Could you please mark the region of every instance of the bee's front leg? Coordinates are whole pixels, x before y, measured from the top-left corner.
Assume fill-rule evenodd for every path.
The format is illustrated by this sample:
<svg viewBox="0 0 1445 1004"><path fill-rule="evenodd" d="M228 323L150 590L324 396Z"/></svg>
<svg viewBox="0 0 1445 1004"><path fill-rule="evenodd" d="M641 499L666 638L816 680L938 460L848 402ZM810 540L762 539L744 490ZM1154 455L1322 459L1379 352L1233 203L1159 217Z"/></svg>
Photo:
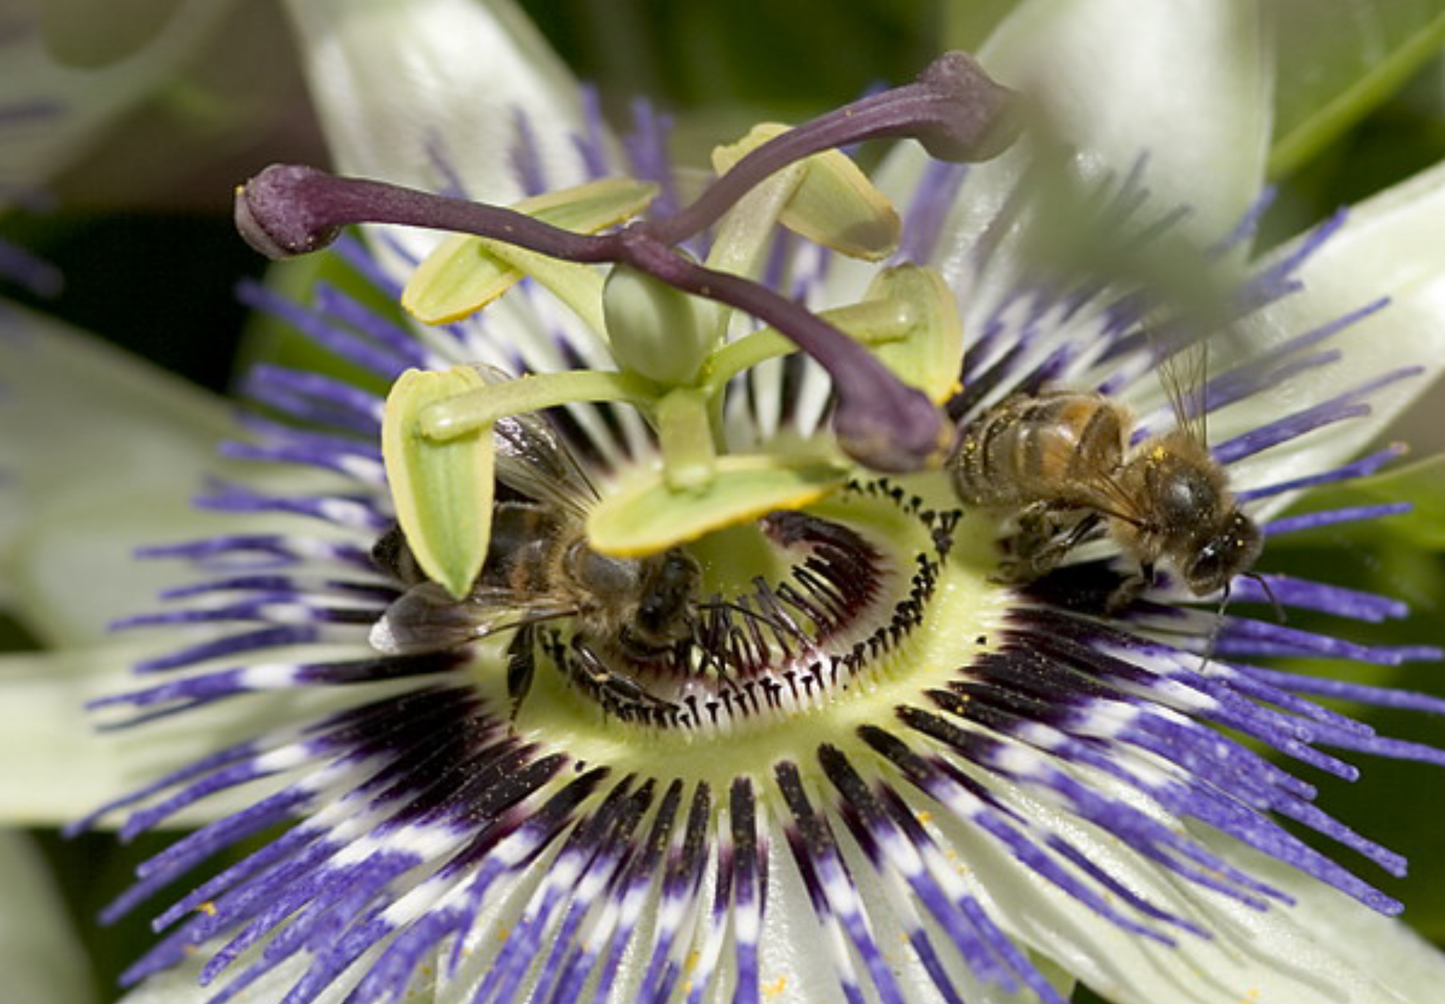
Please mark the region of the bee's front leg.
<svg viewBox="0 0 1445 1004"><path fill-rule="evenodd" d="M518 631L508 646L506 653L507 661L506 683L512 706L511 718L515 721L522 700L530 689L535 669L535 640L532 626L523 625Z"/></svg>
<svg viewBox="0 0 1445 1004"><path fill-rule="evenodd" d="M1042 576L1057 566L1064 556L1098 527L1101 518L1095 513L1076 509L1062 510L1046 502L1036 502L1024 508L1017 517L1018 530L1008 541L1009 556L1001 563L997 579L1011 583L1029 582Z"/></svg>
<svg viewBox="0 0 1445 1004"><path fill-rule="evenodd" d="M1110 595L1106 603L1107 613L1115 614L1130 606L1144 591L1154 585L1156 573L1155 564L1151 561L1141 561L1137 573L1124 579Z"/></svg>
<svg viewBox="0 0 1445 1004"><path fill-rule="evenodd" d="M572 637L570 658L566 660L567 668L596 692L606 706L619 710L634 706L652 710L674 710L676 705L652 694L636 682L608 668L601 656L581 636Z"/></svg>

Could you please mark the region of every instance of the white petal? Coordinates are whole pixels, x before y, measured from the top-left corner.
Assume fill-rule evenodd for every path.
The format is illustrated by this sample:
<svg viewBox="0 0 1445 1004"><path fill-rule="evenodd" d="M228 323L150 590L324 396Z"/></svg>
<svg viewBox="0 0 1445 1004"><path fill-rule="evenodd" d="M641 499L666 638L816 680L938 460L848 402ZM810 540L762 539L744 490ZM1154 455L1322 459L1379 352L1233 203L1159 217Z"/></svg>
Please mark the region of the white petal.
<svg viewBox="0 0 1445 1004"><path fill-rule="evenodd" d="M311 721L367 698L346 688L322 688L245 696L127 730L97 732L97 722L118 716L85 711L86 702L155 682L139 679L129 672L133 663L198 638L172 632L157 636L119 638L91 648L0 656L0 762L7 766L0 778L0 824L55 826L78 820L107 802L231 744L248 740L286 723ZM173 824L195 826L249 805L271 793L284 777L224 792L178 814ZM270 650L267 657L276 661L355 657L357 649L311 647ZM115 815L104 821L113 826L123 817Z"/></svg>
<svg viewBox="0 0 1445 1004"><path fill-rule="evenodd" d="M10 21L5 26L9 31L23 31L0 48L0 110L34 104L54 109L53 113L29 123L18 120L3 124L4 141L0 143L0 187L40 185L61 170L122 113L152 92L204 43L232 0L188 0L141 49L101 69L82 69L58 65L48 54L39 30L25 31Z"/></svg>
<svg viewBox="0 0 1445 1004"><path fill-rule="evenodd" d="M583 162L572 140L583 119L579 87L536 30L508 0L288 0L288 10L297 29L310 90L338 171L434 191L451 189L453 176L470 199L505 205L527 194L512 160L518 147L517 115L525 115L548 189L583 181ZM402 283L444 235L392 226L371 247L384 267ZM489 311L489 320L506 332L528 331L506 299Z"/></svg>
<svg viewBox="0 0 1445 1004"><path fill-rule="evenodd" d="M581 162L566 132L583 121L577 84L532 26L507 0L419 0L405 4L389 0L291 0L287 7L298 30L311 89L338 170L433 190L443 185L433 155L444 155L474 200L511 202L523 194L511 163L517 111L524 112L539 142L539 152L553 188L577 180Z"/></svg>
<svg viewBox="0 0 1445 1004"><path fill-rule="evenodd" d="M302 480L294 471L253 464L227 463L216 458L216 443L234 428L226 402L51 319L5 305L13 320L0 344L4 394L0 399L0 470L6 474L4 506L0 506L0 568L8 604L48 646L90 645L103 637L109 622L150 605L158 589L194 579L180 561L135 561L136 547L232 532L296 529L298 522L281 517L220 516L192 509L189 501L209 474L245 477L254 487L283 489Z"/></svg>
<svg viewBox="0 0 1445 1004"><path fill-rule="evenodd" d="M1231 230L1262 185L1270 128L1272 61L1262 38L1256 5L1236 0L1196 0L1144 5L1126 0L1029 0L1005 20L978 55L984 67L1002 82L1043 100L1060 138L1075 146L1086 177L1127 173L1146 155L1146 183L1161 211L1180 204L1194 207L1185 227L1208 242ZM973 167L939 239L938 262L951 283L963 281L964 259L1017 183L1024 159L1021 146L991 162ZM927 161L920 148L908 143L892 153L876 179L884 192L904 206Z"/></svg>
<svg viewBox="0 0 1445 1004"><path fill-rule="evenodd" d="M0 973L4 973L4 999L27 1004L83 1004L94 999L89 978L89 963L65 913L62 901L47 872L45 861L25 834L0 832L0 886L5 892L0 898Z"/></svg>
<svg viewBox="0 0 1445 1004"><path fill-rule="evenodd" d="M1255 852L1245 850L1217 839L1207 840L1211 848L1247 868L1249 872L1293 896L1299 902L1293 916L1315 941L1328 944L1347 962L1395 991L1404 1000L1412 1002L1433 1000L1445 985L1445 953L1412 930L1405 922L1380 915L1349 898Z"/></svg>
<svg viewBox="0 0 1445 1004"><path fill-rule="evenodd" d="M1341 363L1309 372L1239 406L1219 427L1222 436L1330 398L1367 379L1403 366L1422 365L1426 373L1371 396L1372 414L1321 429L1238 465L1237 482L1245 486L1262 480L1279 481L1344 462L1382 434L1390 422L1439 375L1445 363L1445 243L1439 239L1445 224L1445 163L1375 197L1352 210L1345 225L1308 260L1300 273L1305 289L1267 308L1241 326L1250 350L1263 349L1355 310L1384 295L1392 300L1387 308L1352 326L1327 344L1344 352ZM1290 252L1288 245L1270 258Z"/></svg>
<svg viewBox="0 0 1445 1004"><path fill-rule="evenodd" d="M215 442L231 423L221 401L55 321L6 306L17 318L0 345L6 395L0 402L0 468L7 473L6 504L0 511L0 566L21 612L49 644L84 644L101 636L107 622L153 593L158 569L138 566L129 555L138 544L174 539L187 508L186 500L200 484L202 472L214 466ZM151 536L129 536L146 527Z"/></svg>
<svg viewBox="0 0 1445 1004"><path fill-rule="evenodd" d="M769 853L767 907L760 943L760 971L765 1000L778 1004L846 1004L834 963L793 856L781 834L774 831ZM943 1004L944 998L907 941L908 932L896 920L869 865L856 857L849 862L851 875L866 905L875 943L881 950L908 1004ZM943 935L934 930L930 936L940 960L960 998L972 1004L1024 1004L1038 999L1026 992L1010 995L995 984L981 984L957 956ZM1067 1000L1071 984L1062 974L1055 985ZM932 919L921 906L917 912L931 923ZM1040 970L1053 977L1046 959ZM858 974L866 983L866 974L859 964Z"/></svg>
<svg viewBox="0 0 1445 1004"><path fill-rule="evenodd" d="M1002 82L1043 98L1052 124L1097 170L1127 171L1142 153L1148 156L1148 183L1165 205L1188 204L1194 206L1197 231L1209 238L1230 230L1262 184L1270 128L1271 66L1262 37L1258 5L1244 0L1182 0L1165 4L1141 4L1127 0L1030 0L1004 21L983 49L979 58Z"/></svg>
<svg viewBox="0 0 1445 1004"><path fill-rule="evenodd" d="M969 879L1002 927L1036 952L1048 956L1114 1004L1155 1004L1178 1001L1194 1004L1237 1004L1241 1001L1304 1004L1419 1004L1400 995L1371 968L1359 964L1320 918L1305 915L1316 903L1290 908L1276 904L1261 912L1163 875L1159 866L1144 860L1114 838L1101 836L1092 826L1014 791L1007 799L1031 818L1064 836L1092 862L1159 907L1194 920L1215 934L1211 941L1167 929L1178 940L1175 948L1155 943L1100 919L972 831L955 825L941 813L933 817L949 837ZM1114 785L1091 779L1090 784L1106 790ZM1340 908L1364 910L1351 902Z"/></svg>
<svg viewBox="0 0 1445 1004"><path fill-rule="evenodd" d="M216 994L218 986L202 987L198 982L201 969L210 954L203 952L172 969L147 980L118 1000L118 1004L204 1004ZM279 964L269 973L229 999L236 1004L273 1004L283 998L290 987L304 973L308 961L307 957L294 957ZM318 1004L334 1004L344 995L334 987L317 997Z"/></svg>

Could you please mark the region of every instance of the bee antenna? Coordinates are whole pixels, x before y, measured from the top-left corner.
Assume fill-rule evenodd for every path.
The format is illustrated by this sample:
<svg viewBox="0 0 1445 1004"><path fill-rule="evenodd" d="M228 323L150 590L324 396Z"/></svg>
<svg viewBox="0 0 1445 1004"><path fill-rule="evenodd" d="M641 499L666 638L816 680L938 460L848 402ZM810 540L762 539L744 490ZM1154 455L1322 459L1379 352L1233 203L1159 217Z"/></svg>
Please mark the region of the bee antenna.
<svg viewBox="0 0 1445 1004"><path fill-rule="evenodd" d="M741 604L720 599L711 601L697 603L696 608L704 610L719 610L735 612L751 618L772 628L781 635L789 635L797 639L806 640L806 636L797 626L780 620Z"/></svg>
<svg viewBox="0 0 1445 1004"><path fill-rule="evenodd" d="M1226 582L1223 587L1214 625L1209 635L1207 644L1199 666L1201 674L1206 668L1213 657L1218 639L1222 630L1224 616L1230 597L1232 583Z"/></svg>
<svg viewBox="0 0 1445 1004"><path fill-rule="evenodd" d="M1284 624L1288 622L1285 610L1263 575L1255 572L1248 572L1244 575L1259 584L1272 605L1277 619L1280 624Z"/></svg>

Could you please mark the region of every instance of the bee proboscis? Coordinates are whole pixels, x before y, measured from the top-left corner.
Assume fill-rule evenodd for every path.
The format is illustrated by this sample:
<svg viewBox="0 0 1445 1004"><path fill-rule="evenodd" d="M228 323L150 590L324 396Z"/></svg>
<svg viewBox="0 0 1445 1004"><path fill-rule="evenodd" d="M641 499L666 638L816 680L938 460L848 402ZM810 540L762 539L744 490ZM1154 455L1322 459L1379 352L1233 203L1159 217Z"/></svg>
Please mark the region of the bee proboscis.
<svg viewBox="0 0 1445 1004"><path fill-rule="evenodd" d="M574 627L566 665L616 704L652 706L667 705L631 678L625 667L664 659L693 636L696 596L702 574L696 560L679 547L641 558L613 558L590 549L584 528L587 512L598 499L597 491L545 417L523 413L498 420L494 429L497 479L531 501L495 502L487 556L475 584L465 597L456 600L419 570L399 528L392 528L373 547L373 562L408 587L371 631L372 646L387 654L410 654L448 649L509 630L518 631L508 649L508 689L515 702L524 696L532 681L537 625L569 619Z"/></svg>
<svg viewBox="0 0 1445 1004"><path fill-rule="evenodd" d="M1235 504L1224 469L1211 455L1205 441L1202 362L1192 365L1193 379L1181 378L1176 360L1162 362L1160 373L1176 419L1175 429L1148 437L1131 449L1129 443L1136 424L1128 409L1101 394L1063 389L1013 394L964 425L949 467L956 493L964 503L1016 515L1017 527L1004 577L1027 582L1045 574L1101 525L1138 568L1110 597L1110 607L1125 606L1153 581L1157 564L1170 562L1194 596L1226 592L1234 576L1248 572L1260 553L1262 540L1258 526Z"/></svg>

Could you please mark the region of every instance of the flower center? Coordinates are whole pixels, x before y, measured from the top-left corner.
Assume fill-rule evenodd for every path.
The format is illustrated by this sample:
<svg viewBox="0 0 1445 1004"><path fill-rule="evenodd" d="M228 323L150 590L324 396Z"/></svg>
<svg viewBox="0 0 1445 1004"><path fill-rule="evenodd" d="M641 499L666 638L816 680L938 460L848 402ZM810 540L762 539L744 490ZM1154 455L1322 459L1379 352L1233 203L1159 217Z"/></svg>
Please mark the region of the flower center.
<svg viewBox="0 0 1445 1004"><path fill-rule="evenodd" d="M402 304L427 323L454 321L480 309L526 275L574 311L606 344L617 368L510 375L478 366L404 373L387 400L382 437L386 472L400 531L378 547L378 562L406 587L370 636L384 654L472 653L476 686L516 728L583 761L619 764L632 751L666 749L722 785L739 767L717 764L716 736L769 732L764 749L850 734L878 710L878 697L954 671L988 632L961 637L947 624L991 624L1001 608L971 562L957 561L960 508L938 473L916 475L902 488L858 469L904 474L942 466L956 433L944 409L960 367L962 335L955 296L936 271L908 264L882 270L858 302L816 314L764 273L781 228L835 253L876 262L897 250L898 213L837 147L874 138L910 137L947 160L987 160L1013 140L1012 99L963 54L949 54L908 85L867 98L791 129L764 125L713 155L720 176L694 203L671 215L639 218L655 192L643 182L608 178L501 208L293 167L270 167L237 193L237 226L256 247L276 257L316 250L348 222L381 222L453 231L412 276ZM727 409L739 380L760 364L802 351L831 378L831 436L740 437L728 430ZM589 404L636 409L653 434L656 452L598 487L543 411ZM738 337L731 330L731 310L742 310L768 326ZM707 230L705 261L681 248Z"/></svg>
<svg viewBox="0 0 1445 1004"><path fill-rule="evenodd" d="M984 578L995 561L994 526L982 517L966 517L946 502L938 509L908 488L879 480L854 484L803 511L779 510L763 516L756 528L732 528L704 538L688 548L703 567L705 586L693 637L657 660L617 660L609 666L648 696L644 701L612 690L577 667L576 626L548 631L540 646L530 691L517 703L512 725L521 735L555 746L582 763L605 762L619 770L657 770L659 756L676 775L721 783L741 772L766 772L779 756L803 756L821 741L846 742L862 724L887 724L896 705L916 702L926 690L942 686L987 647L1006 614L1008 593ZM495 654L482 650L474 664L477 688L502 705L508 698L496 669Z"/></svg>

